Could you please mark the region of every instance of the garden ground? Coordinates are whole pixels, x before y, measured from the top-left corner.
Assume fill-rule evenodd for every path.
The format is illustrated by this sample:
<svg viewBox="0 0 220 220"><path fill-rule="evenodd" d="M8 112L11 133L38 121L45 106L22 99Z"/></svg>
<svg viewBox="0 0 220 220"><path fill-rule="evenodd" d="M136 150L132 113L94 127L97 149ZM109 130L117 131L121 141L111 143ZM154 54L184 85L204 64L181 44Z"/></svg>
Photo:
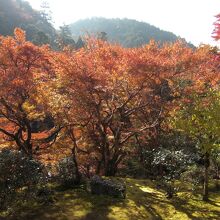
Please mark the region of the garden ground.
<svg viewBox="0 0 220 220"><path fill-rule="evenodd" d="M191 219L204 220L208 219L212 220L216 220L220 219L220 191L215 191L213 186L211 186L210 198L210 202L203 202L199 194L193 194L185 189L187 188L182 183L180 191L173 199L167 199L165 193L157 187L156 183L149 180L137 180L128 178L125 179L127 187L127 195L126 199L118 199L105 196L98 196L90 194L81 188L64 191L56 191L55 195L56 201L54 204L49 205L29 204L25 204L15 209L10 217L4 218L2 213L0 219L19 220L108 220L152 220L157 219L172 220L184 220Z"/></svg>

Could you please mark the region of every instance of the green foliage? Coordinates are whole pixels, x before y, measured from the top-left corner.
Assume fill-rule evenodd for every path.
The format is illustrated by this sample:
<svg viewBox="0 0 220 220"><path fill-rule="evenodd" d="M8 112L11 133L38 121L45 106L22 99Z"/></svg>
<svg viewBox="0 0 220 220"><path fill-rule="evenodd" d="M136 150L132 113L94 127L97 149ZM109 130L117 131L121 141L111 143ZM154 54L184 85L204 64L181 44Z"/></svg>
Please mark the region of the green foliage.
<svg viewBox="0 0 220 220"><path fill-rule="evenodd" d="M184 172L181 176L181 181L188 183L186 184L191 184L191 189L193 192L197 190L198 190L199 186L203 186L202 185L204 181L203 171L201 167L196 165L195 163L194 165L190 166L189 169Z"/></svg>
<svg viewBox="0 0 220 220"><path fill-rule="evenodd" d="M204 175L203 200L208 202L208 190L209 172L208 172L210 164L210 156L213 151L217 148L219 148L220 126L220 119L219 115L220 107L220 93L214 90L210 90L206 93L204 92L201 94L196 94L191 97L189 104L185 104L185 106L181 106L181 108L176 115L173 120L173 126L188 135L197 142L198 147L203 156L204 164Z"/></svg>
<svg viewBox="0 0 220 220"><path fill-rule="evenodd" d="M203 153L209 153L215 148L219 147L220 129L220 118L219 114L220 110L220 93L216 91L211 90L207 93L203 94L196 94L192 96L189 104L184 103L181 107L181 109L176 112L175 117L171 120L173 127L186 134L196 141L198 146Z"/></svg>
<svg viewBox="0 0 220 220"><path fill-rule="evenodd" d="M215 149L215 151L214 149L212 153L211 157L212 156L213 171L214 175L213 173L213 178L220 179L220 149Z"/></svg>

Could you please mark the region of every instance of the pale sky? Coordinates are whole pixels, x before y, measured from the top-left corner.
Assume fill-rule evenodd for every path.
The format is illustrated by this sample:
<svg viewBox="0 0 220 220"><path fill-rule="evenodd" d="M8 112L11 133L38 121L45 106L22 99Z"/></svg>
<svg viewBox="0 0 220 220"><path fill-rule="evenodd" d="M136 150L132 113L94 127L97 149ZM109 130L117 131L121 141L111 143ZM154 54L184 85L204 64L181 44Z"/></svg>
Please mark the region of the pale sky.
<svg viewBox="0 0 220 220"><path fill-rule="evenodd" d="M214 16L220 12L220 0L47 0L53 13L52 16L56 28L63 24L68 24L81 19L95 17L118 18L128 18L146 22L167 31L170 31L177 35L182 37L196 45L202 43L206 43L220 46L220 43L216 43L211 37L213 29L213 23L215 20ZM42 0L27 0L34 8L39 9Z"/></svg>

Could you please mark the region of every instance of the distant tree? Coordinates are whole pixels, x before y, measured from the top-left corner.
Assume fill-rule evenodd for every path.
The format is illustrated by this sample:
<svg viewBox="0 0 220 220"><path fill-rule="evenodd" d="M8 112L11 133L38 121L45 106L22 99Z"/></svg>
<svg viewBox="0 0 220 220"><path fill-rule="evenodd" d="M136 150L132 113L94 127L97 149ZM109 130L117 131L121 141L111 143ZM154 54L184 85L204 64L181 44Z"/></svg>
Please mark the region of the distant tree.
<svg viewBox="0 0 220 220"><path fill-rule="evenodd" d="M49 22L53 21L52 20L52 18L51 13L52 13L50 9L49 3L47 1L43 0L41 3L40 8L41 6L40 16L41 14L42 18Z"/></svg>
<svg viewBox="0 0 220 220"><path fill-rule="evenodd" d="M85 43L82 39L82 37L79 37L76 43L75 48L78 49L83 48L85 45Z"/></svg>
<svg viewBox="0 0 220 220"><path fill-rule="evenodd" d="M57 40L58 45L60 49L62 49L67 46L74 48L75 48L76 44L72 36L70 29L68 25L62 25L64 26L60 26L58 33Z"/></svg>
<svg viewBox="0 0 220 220"><path fill-rule="evenodd" d="M215 40L219 40L220 38L220 14L219 14L215 16L216 18L216 20L214 24L215 27L213 33L213 37Z"/></svg>
<svg viewBox="0 0 220 220"><path fill-rule="evenodd" d="M105 32L100 32L98 35L98 39L105 41L107 41L107 33Z"/></svg>
<svg viewBox="0 0 220 220"><path fill-rule="evenodd" d="M50 44L50 40L49 36L42 31L38 31L35 35L36 36L32 39L33 43L36 43L34 44L39 45Z"/></svg>

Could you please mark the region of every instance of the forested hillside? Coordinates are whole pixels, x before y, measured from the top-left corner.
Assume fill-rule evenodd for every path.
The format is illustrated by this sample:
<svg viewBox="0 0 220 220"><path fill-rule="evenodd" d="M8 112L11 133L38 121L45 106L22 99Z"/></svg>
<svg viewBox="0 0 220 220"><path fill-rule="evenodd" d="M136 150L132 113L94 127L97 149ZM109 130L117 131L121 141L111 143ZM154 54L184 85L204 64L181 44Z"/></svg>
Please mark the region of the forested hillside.
<svg viewBox="0 0 220 220"><path fill-rule="evenodd" d="M43 12L40 12L33 9L28 2L20 0L0 0L0 35L13 35L14 30L17 26L25 30L27 35L27 39L37 44L53 43L55 37L56 31L52 25L48 21L46 15L43 14Z"/></svg>
<svg viewBox="0 0 220 220"><path fill-rule="evenodd" d="M144 22L139 22L135 20L129 19L117 19L95 18L80 20L70 25L70 28L74 36L85 35L89 34L94 35L98 35L102 32L106 34L107 39L111 42L121 43L120 44L125 47L137 47L148 43L152 39L162 43L167 42L174 42L180 38L174 34L170 32L162 30L154 26ZM191 47L194 45L190 45Z"/></svg>
<svg viewBox="0 0 220 220"><path fill-rule="evenodd" d="M81 36L90 35L105 39L111 42L118 43L125 47L138 47L147 43L152 39L160 43L169 42L174 42L181 38L172 33L161 30L158 28L147 23L129 19L116 19L96 18L80 20L72 24L63 26L60 30L56 30L50 22L48 15L43 9L40 11L34 10L29 3L23 0L0 0L0 34L5 36L8 35L13 35L14 28L19 27L26 31L27 39L38 45L47 44L51 44L54 48L58 48L58 45L61 41L63 45L72 44L75 48L79 48L83 46ZM71 32L69 32L66 28L70 28ZM187 45L193 47L192 43ZM71 33L72 33L73 37L72 39Z"/></svg>

